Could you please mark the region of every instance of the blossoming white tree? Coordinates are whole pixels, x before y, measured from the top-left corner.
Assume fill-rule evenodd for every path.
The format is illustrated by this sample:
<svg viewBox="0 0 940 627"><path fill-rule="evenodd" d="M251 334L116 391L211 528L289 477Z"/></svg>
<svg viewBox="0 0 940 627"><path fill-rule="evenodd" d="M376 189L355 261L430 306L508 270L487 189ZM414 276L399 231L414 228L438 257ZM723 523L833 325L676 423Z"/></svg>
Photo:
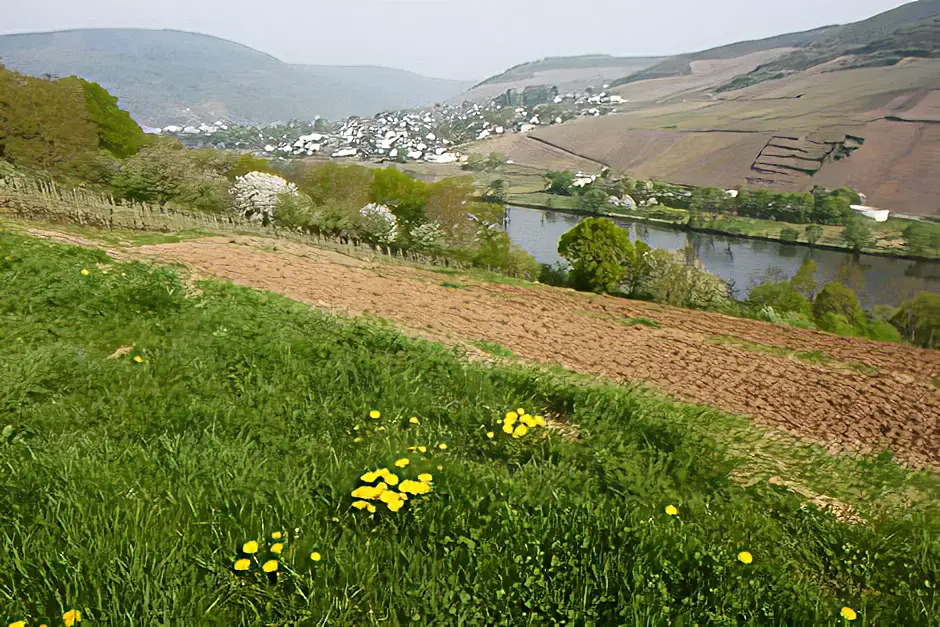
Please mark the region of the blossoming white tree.
<svg viewBox="0 0 940 627"><path fill-rule="evenodd" d="M369 238L376 242L383 244L390 244L396 241L398 237L398 222L396 217L387 206L373 203L367 205L360 210L359 229Z"/></svg>
<svg viewBox="0 0 940 627"><path fill-rule="evenodd" d="M438 223L434 222L428 222L419 225L411 230L409 234L412 243L415 249L424 251L439 247L442 243L444 239L444 234L442 229Z"/></svg>
<svg viewBox="0 0 940 627"><path fill-rule="evenodd" d="M297 195L297 189L293 184L278 176L260 172L251 172L236 179L230 190L233 197L233 207L238 213L253 220L268 222L274 217L275 209L282 194Z"/></svg>

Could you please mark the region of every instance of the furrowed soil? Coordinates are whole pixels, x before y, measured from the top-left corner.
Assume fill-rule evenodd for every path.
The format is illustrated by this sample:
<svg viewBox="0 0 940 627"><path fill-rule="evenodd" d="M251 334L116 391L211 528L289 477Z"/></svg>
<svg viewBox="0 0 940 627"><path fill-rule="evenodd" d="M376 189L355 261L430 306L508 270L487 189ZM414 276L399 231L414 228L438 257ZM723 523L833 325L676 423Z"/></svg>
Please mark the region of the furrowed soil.
<svg viewBox="0 0 940 627"><path fill-rule="evenodd" d="M536 285L495 283L375 260L368 261L291 242L245 237L215 237L169 244L112 248L111 255L183 264L197 276L206 275L281 294L338 313L378 315L420 336L451 344L496 343L519 358L619 380L649 384L681 400L710 405L825 446L833 453L851 451L870 453L888 449L909 466L940 466L940 352L843 337L720 315ZM659 327L630 323L644 317ZM35 232L50 238L61 235Z"/></svg>

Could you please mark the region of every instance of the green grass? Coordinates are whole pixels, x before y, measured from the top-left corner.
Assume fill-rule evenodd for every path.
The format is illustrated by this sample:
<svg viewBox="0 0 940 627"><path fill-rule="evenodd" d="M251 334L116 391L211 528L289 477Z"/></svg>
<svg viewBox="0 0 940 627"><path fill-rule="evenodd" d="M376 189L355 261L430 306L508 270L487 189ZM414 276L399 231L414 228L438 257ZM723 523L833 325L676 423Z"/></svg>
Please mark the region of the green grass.
<svg viewBox="0 0 940 627"><path fill-rule="evenodd" d="M0 233L0 566L0 610L13 616L59 615L63 609L80 608L87 624L239 625L374 624L560 625L565 624L836 624L843 603L858 609L862 624L929 625L940 609L934 589L940 559L937 475L903 471L888 458L829 457L819 448L784 444L739 419L578 375L470 362L436 344L408 339L393 328L327 315L279 296L217 282L200 282L200 295L189 295L173 270L134 263L115 263L99 252ZM416 444L430 447L427 463L414 454L412 468L430 468L434 491L395 513L380 509L374 516L351 509L351 493L363 471L390 465ZM765 468L857 505L870 525L844 525L785 489L760 480L741 488L740 472L758 478ZM230 569L242 542L267 539L273 531L286 531L289 540L276 584L255 573L240 577ZM505 410L521 406L577 428L578 439L550 430L518 441L504 436L496 426ZM746 567L734 558L741 549L754 553L754 563ZM133 354L108 360L117 347L132 345ZM679 506L676 519L663 513L666 504ZM367 418L370 409L382 410L381 420Z"/></svg>
<svg viewBox="0 0 940 627"><path fill-rule="evenodd" d="M622 320L622 323L628 326L635 326L640 325L649 327L654 328L659 328L662 326L660 324L650 319L643 317L636 317L632 318L626 318Z"/></svg>
<svg viewBox="0 0 940 627"><path fill-rule="evenodd" d="M473 345L485 352L496 357L501 357L510 358L515 356L511 350L495 342L483 341L473 342Z"/></svg>
<svg viewBox="0 0 940 627"><path fill-rule="evenodd" d="M878 375L878 369L872 366L857 362L841 362L820 351L803 352L791 350L783 347L768 345L741 339L733 336L723 335L711 336L708 341L712 343L730 345L752 352L771 354L782 357L791 357L806 362L833 368L845 368L871 376Z"/></svg>
<svg viewBox="0 0 940 627"><path fill-rule="evenodd" d="M465 288L465 285L461 283L449 282L441 282L441 286L445 288L456 289L461 289Z"/></svg>

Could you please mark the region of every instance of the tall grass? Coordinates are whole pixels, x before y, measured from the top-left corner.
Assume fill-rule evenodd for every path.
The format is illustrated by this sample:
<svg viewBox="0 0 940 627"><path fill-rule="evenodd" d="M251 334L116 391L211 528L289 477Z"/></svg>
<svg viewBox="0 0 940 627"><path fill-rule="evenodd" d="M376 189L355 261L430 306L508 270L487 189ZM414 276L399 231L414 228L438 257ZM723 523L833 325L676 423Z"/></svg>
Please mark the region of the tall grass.
<svg viewBox="0 0 940 627"><path fill-rule="evenodd" d="M870 525L844 525L782 488L763 483L744 489L730 478L738 462L718 441L682 427L702 409L649 399L615 386L570 384L536 370L474 364L437 345L406 339L394 330L322 314L282 297L215 282L187 285L173 270L111 261L101 253L0 233L0 614L35 616L80 608L86 623L115 625L624 624L836 624L844 604L857 610L860 624L927 625L937 618L938 514L935 504L910 508L904 517L873 520ZM350 494L363 471L391 464L412 445L428 445L434 492L397 513L354 511ZM236 551L246 540L266 540L273 531L285 531L291 540L276 581L232 572ZM569 428L539 439L487 438L505 411L521 406ZM749 566L736 559L744 549L755 557ZM121 346L134 346L129 353L110 358ZM384 413L378 421L366 416L374 408Z"/></svg>

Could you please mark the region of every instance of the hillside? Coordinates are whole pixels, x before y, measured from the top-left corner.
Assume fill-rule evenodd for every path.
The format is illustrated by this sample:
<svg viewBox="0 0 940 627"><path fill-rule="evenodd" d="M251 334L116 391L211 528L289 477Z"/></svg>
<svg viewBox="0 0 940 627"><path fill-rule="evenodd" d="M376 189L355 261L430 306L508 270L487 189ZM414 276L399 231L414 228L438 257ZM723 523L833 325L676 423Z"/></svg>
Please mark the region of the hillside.
<svg viewBox="0 0 940 627"><path fill-rule="evenodd" d="M521 90L527 86L544 84L557 86L561 92L582 90L590 86L597 88L627 74L631 74L662 61L663 57L618 57L607 55L583 55L571 57L551 57L515 66L500 74L491 77L481 82L463 94L459 98L473 101L490 99L510 89Z"/></svg>
<svg viewBox="0 0 940 627"><path fill-rule="evenodd" d="M263 123L291 119L336 118L435 103L452 97L470 86L464 82L429 78L408 72L380 67L359 67L292 65L240 44L200 34L166 30L104 29L0 36L0 62L29 75L76 75L99 83L120 98L120 102L141 124L156 126L222 119L245 123Z"/></svg>

